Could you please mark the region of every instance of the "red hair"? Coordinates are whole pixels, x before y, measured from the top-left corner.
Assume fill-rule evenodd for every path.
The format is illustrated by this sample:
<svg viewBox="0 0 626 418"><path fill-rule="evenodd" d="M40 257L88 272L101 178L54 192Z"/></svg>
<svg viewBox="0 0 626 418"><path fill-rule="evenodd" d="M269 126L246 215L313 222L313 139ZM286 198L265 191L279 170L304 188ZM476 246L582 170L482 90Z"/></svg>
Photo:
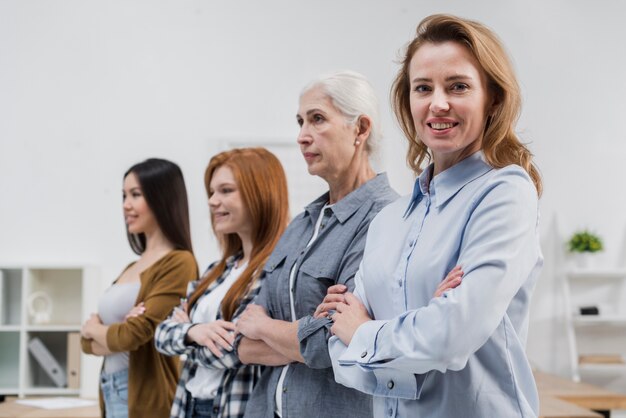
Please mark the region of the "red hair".
<svg viewBox="0 0 626 418"><path fill-rule="evenodd" d="M282 165L275 155L261 147L234 149L217 154L210 161L205 173L205 186L208 196L212 178L216 170L223 166L230 168L252 223L252 249L248 266L227 292L221 305L223 319L230 321L240 302L252 283L260 276L261 270L285 229L289 221L288 194L286 178ZM189 304L190 308L211 284L224 273L227 259L242 252L242 242L236 233L231 234L217 234L222 252L222 258L207 274L190 298Z"/></svg>

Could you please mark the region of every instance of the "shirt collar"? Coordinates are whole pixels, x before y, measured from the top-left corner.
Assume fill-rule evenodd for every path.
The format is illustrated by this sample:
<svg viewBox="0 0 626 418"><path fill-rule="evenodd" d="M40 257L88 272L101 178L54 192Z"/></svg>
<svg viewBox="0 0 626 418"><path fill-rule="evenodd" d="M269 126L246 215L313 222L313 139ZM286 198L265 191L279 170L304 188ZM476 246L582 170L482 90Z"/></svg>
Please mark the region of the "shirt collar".
<svg viewBox="0 0 626 418"><path fill-rule="evenodd" d="M342 224L367 201L370 200L372 195L376 195L379 191L389 187L388 179L386 173L381 173L365 183L331 206L330 207L338 221ZM305 207L305 211L310 215L312 219L317 219L322 208L329 200L329 192L327 192Z"/></svg>
<svg viewBox="0 0 626 418"><path fill-rule="evenodd" d="M478 151L451 167L435 176L431 180L432 172L434 167L432 163L422 172L415 182L411 199L404 216L408 216L415 208L421 200L423 196L429 194L433 203L434 207L438 208L449 200L467 184L487 173L493 168L485 162L483 151Z"/></svg>

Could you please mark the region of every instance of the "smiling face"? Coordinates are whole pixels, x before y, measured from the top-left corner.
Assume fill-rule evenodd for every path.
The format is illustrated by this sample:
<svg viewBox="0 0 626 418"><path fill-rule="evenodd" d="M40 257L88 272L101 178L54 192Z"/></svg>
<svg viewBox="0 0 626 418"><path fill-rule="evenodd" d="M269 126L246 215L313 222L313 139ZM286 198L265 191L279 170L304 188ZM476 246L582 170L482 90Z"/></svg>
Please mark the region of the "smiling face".
<svg viewBox="0 0 626 418"><path fill-rule="evenodd" d="M356 126L348 124L345 117L333 104L330 98L319 88L315 87L305 92L301 97L297 118L300 129L298 143L307 164L309 173L321 177L329 182L341 177L348 169L355 154L355 141L358 131Z"/></svg>
<svg viewBox="0 0 626 418"><path fill-rule="evenodd" d="M432 152L435 166L435 175L448 168L481 149L484 130L487 116L492 103L487 87L487 78L476 59L467 48L458 43L451 41L437 44L426 43L419 48L412 57L409 68L410 88L410 104L414 125L419 138Z"/></svg>
<svg viewBox="0 0 626 418"><path fill-rule="evenodd" d="M209 186L209 205L215 233L222 234L226 234L250 235L252 231L252 222L245 206L239 189L231 169L227 166L219 166L213 173Z"/></svg>
<svg viewBox="0 0 626 418"><path fill-rule="evenodd" d="M124 179L123 188L123 206L125 221L129 233L134 234L141 234L139 233L149 234L158 228L158 224L152 211L145 200L142 190L136 175L131 171Z"/></svg>

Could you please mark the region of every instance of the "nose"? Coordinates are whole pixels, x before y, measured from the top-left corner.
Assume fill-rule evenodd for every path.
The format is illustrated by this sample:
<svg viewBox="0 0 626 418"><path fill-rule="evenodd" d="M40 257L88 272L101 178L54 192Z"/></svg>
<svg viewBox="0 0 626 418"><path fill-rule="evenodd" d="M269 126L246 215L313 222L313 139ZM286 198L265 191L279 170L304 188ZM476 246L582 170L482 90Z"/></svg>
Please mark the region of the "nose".
<svg viewBox="0 0 626 418"><path fill-rule="evenodd" d="M436 89L433 93L431 97L430 112L435 113L447 112L450 108L447 94L440 89Z"/></svg>
<svg viewBox="0 0 626 418"><path fill-rule="evenodd" d="M300 145L307 145L311 143L313 141L306 123L305 123L301 126L300 131L297 139L297 143Z"/></svg>
<svg viewBox="0 0 626 418"><path fill-rule="evenodd" d="M127 211L131 210L132 208L130 201L128 197L124 197L123 200L123 209Z"/></svg>
<svg viewBox="0 0 626 418"><path fill-rule="evenodd" d="M219 198L217 197L217 193L214 193L209 197L208 202L209 208L212 209L216 208L219 204Z"/></svg>

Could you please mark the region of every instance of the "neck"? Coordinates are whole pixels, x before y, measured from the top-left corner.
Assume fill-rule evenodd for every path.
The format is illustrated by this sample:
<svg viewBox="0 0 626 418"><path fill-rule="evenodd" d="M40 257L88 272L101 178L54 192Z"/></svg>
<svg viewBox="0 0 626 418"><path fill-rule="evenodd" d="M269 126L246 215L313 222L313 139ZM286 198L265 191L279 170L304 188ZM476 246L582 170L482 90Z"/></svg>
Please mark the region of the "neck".
<svg viewBox="0 0 626 418"><path fill-rule="evenodd" d="M146 234L146 248L143 255L157 254L166 253L173 250L174 248L173 244L166 238L160 229L156 230Z"/></svg>
<svg viewBox="0 0 626 418"><path fill-rule="evenodd" d="M329 186L329 203L332 204L336 203L368 181L374 178L376 174L370 165L368 155L364 152L356 153L353 159L346 170L334 178L330 179L325 179Z"/></svg>
<svg viewBox="0 0 626 418"><path fill-rule="evenodd" d="M481 151L480 142L475 142L472 146L468 146L459 152L442 155L438 155L437 153L433 153L433 158L434 166L433 177L440 173L457 164L476 152Z"/></svg>
<svg viewBox="0 0 626 418"><path fill-rule="evenodd" d="M242 258L239 262L239 265L243 265L249 262L250 259L253 246L251 237L247 234L241 234L240 232L239 236L242 242L242 248L243 254Z"/></svg>

